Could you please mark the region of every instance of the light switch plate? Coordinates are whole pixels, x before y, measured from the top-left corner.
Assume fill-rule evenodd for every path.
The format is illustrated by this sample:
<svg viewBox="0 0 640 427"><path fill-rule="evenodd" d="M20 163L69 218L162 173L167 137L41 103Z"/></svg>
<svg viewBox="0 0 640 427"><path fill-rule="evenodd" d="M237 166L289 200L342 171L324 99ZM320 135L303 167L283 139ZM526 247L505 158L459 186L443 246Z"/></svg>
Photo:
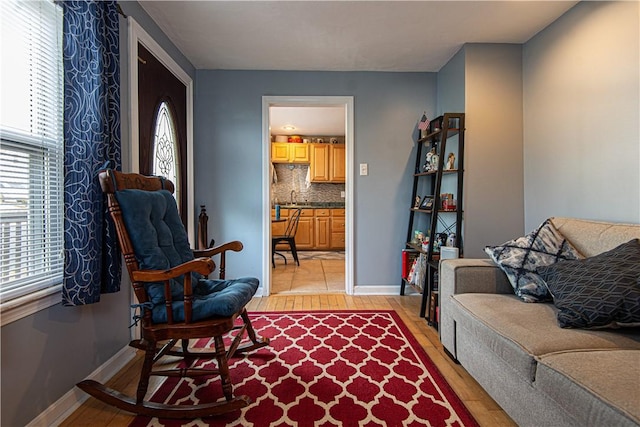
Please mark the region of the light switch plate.
<svg viewBox="0 0 640 427"><path fill-rule="evenodd" d="M360 174L361 176L365 176L368 175L368 164L366 163L361 163L360 166Z"/></svg>

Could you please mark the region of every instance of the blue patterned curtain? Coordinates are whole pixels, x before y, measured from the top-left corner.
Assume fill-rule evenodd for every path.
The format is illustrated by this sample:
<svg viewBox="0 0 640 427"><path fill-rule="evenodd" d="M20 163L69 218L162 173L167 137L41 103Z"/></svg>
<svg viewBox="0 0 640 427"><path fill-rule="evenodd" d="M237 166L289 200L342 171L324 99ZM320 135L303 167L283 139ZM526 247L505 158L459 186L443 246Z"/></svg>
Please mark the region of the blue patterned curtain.
<svg viewBox="0 0 640 427"><path fill-rule="evenodd" d="M65 76L64 87L65 108L64 115L65 159L64 200L65 220L64 224L65 262L63 292L63 305L72 306L99 302L101 293L117 292L120 287L121 266L115 231L106 211L106 204L97 179L97 173L108 160L115 168L120 168L120 86L118 12L116 1L61 1L64 10L63 63Z"/></svg>

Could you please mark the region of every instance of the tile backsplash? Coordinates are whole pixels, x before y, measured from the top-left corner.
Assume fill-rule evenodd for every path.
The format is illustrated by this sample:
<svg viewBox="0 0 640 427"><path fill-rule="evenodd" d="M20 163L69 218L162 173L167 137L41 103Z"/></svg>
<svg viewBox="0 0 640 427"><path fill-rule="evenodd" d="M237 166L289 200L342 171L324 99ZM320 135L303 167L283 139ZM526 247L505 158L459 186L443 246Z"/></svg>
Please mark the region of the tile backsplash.
<svg viewBox="0 0 640 427"><path fill-rule="evenodd" d="M295 190L297 203L312 202L344 202L345 198L341 197L341 192L345 191L345 183L334 184L326 183L312 183L307 187L305 180L309 169L309 165L303 164L290 165L288 164L274 164L277 183L272 183L272 189L271 193L272 201L272 205L275 204L276 198L279 204L288 204L291 200L291 191Z"/></svg>

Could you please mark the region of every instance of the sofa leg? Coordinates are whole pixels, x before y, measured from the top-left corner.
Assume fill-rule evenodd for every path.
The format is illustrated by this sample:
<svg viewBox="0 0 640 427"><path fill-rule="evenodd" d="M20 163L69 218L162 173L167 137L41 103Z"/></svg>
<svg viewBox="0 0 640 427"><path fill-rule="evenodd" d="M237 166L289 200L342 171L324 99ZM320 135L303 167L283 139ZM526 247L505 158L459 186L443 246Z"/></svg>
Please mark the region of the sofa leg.
<svg viewBox="0 0 640 427"><path fill-rule="evenodd" d="M453 354L449 352L450 351L443 347L443 349L446 355L454 362L459 365L460 363L453 355Z"/></svg>

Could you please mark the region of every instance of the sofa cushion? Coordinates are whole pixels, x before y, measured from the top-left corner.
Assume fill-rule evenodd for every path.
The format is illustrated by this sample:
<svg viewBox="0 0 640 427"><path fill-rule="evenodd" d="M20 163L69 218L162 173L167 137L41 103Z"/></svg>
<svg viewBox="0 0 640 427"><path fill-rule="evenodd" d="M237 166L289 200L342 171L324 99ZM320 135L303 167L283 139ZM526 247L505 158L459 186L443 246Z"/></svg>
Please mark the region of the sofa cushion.
<svg viewBox="0 0 640 427"><path fill-rule="evenodd" d="M536 362L535 357L556 352L578 349L640 349L640 330L633 328L616 331L604 330L563 329L558 327L556 320L557 309L551 303L537 304L523 304L515 295L497 294L470 294L452 295L450 307L451 313L456 322L456 328L466 328L481 342L514 368L518 374L530 381L535 380Z"/></svg>
<svg viewBox="0 0 640 427"><path fill-rule="evenodd" d="M637 375L640 364L640 350L593 350L591 351L575 351L549 354L539 358L535 387L547 395L569 413L573 413L578 425L591 426L635 426L640 424L640 405L637 400L640 395L640 380Z"/></svg>
<svg viewBox="0 0 640 427"><path fill-rule="evenodd" d="M557 318L560 327L575 327L580 328L631 325L640 325L640 240L634 239L602 254L582 260L564 261L539 269L540 276L545 280L553 297L554 303L559 309Z"/></svg>
<svg viewBox="0 0 640 427"><path fill-rule="evenodd" d="M539 302L550 301L551 297L544 282L537 274L537 270L541 267L553 264L561 260L573 260L582 258L582 256L560 232L555 228L549 218L537 228L525 236L509 241L497 246L485 246L485 251L491 258L505 273L509 279L516 295L526 302Z"/></svg>

